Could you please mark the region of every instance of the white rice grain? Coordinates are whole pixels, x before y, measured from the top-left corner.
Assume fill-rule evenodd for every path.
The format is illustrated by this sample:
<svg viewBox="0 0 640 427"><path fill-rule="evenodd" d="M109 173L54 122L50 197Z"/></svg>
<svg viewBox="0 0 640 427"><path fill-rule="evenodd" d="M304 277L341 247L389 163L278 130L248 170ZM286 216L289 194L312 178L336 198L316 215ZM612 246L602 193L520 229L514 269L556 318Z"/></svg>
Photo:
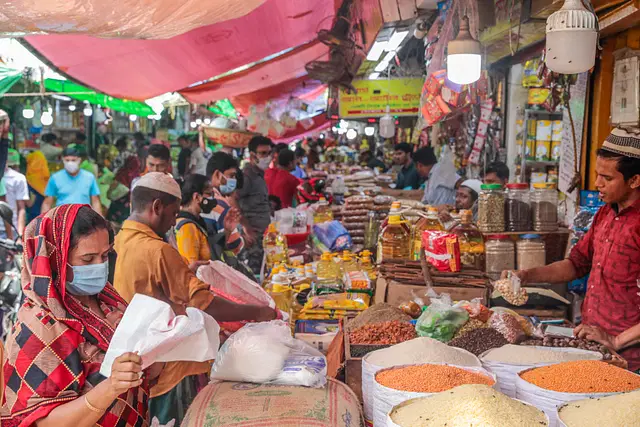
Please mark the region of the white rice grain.
<svg viewBox="0 0 640 427"><path fill-rule="evenodd" d="M465 350L457 348L451 347L437 340L426 337L419 337L393 346L370 353L367 357L367 362L382 368L394 367L392 366L432 363L445 363L458 366L464 366L477 367L481 366L480 360L473 354Z"/></svg>
<svg viewBox="0 0 640 427"><path fill-rule="evenodd" d="M596 399L588 399L576 401L567 404L559 409L559 418L568 427L601 427L605 426L614 427L630 427L640 425L640 390Z"/></svg>

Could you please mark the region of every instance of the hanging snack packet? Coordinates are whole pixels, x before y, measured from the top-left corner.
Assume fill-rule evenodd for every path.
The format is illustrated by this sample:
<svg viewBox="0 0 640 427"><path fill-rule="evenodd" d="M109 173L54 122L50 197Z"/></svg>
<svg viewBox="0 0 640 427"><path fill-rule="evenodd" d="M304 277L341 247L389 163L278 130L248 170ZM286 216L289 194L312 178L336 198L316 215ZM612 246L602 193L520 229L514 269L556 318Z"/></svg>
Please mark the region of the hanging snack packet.
<svg viewBox="0 0 640 427"><path fill-rule="evenodd" d="M427 261L430 264L439 271L446 272L459 272L461 269L460 249L457 235L450 233L439 231L424 231L422 235L422 243Z"/></svg>

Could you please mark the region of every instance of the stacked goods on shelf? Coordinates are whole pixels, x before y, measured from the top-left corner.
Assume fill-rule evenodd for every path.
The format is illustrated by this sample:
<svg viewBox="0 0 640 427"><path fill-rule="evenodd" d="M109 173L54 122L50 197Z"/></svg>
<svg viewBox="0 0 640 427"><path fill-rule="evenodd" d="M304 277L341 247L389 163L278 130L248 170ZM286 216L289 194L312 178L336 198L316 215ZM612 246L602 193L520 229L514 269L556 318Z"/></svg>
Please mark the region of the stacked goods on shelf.
<svg viewBox="0 0 640 427"><path fill-rule="evenodd" d="M358 172L344 176L344 181L347 188L347 192L351 194L357 194L361 192L369 191L378 192L380 191L380 187L377 186L375 182L375 174L371 171L367 170Z"/></svg>
<svg viewBox="0 0 640 427"><path fill-rule="evenodd" d="M454 426L489 426L512 427L542 427L549 426L549 421L543 412L534 407L508 397L485 385L477 384L467 384L452 389L446 393L439 393L428 397L409 400L393 408L388 416L386 425L392 427L417 427Z"/></svg>
<svg viewBox="0 0 640 427"><path fill-rule="evenodd" d="M345 199L345 205L341 206L333 206L332 209L335 220L340 220L351 236L354 245L363 245L365 242L365 231L369 222L372 221L380 222L386 218L389 212L392 200L387 196L378 196L374 197L364 196L352 196ZM369 217L372 211L374 214L373 218Z"/></svg>

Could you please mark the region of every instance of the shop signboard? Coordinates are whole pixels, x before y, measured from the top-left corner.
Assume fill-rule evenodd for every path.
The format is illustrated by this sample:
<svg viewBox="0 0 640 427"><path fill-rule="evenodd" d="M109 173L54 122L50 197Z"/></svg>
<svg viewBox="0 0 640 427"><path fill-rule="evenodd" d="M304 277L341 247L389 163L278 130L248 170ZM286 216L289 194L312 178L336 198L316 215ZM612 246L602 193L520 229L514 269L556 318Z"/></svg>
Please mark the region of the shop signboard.
<svg viewBox="0 0 640 427"><path fill-rule="evenodd" d="M423 78L404 78L400 79L356 80L352 82L358 93L349 94L342 88L339 94L339 114L342 119L357 118L382 117L386 112L387 104L390 108L390 114L394 116L417 116L419 113L421 92L424 82Z"/></svg>

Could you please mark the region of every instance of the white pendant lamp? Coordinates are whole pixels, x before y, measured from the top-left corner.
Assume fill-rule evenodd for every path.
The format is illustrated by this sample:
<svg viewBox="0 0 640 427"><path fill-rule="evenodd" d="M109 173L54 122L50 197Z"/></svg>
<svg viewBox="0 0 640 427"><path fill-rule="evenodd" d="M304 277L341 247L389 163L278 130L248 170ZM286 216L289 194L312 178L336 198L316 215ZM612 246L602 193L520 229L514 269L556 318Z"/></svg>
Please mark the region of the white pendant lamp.
<svg viewBox="0 0 640 427"><path fill-rule="evenodd" d="M479 80L481 73L482 60L481 53L481 44L471 36L469 25L469 20L467 16L463 16L460 21L460 28L456 38L448 43L447 64L447 78L452 82L458 84L470 84Z"/></svg>
<svg viewBox="0 0 640 427"><path fill-rule="evenodd" d="M46 111L42 113L40 120L40 121L43 126L50 126L53 122L52 112Z"/></svg>
<svg viewBox="0 0 640 427"><path fill-rule="evenodd" d="M88 103L86 103L84 108L83 111L84 116L89 117L93 115L93 111L92 106Z"/></svg>
<svg viewBox="0 0 640 427"><path fill-rule="evenodd" d="M390 108L388 105L386 109L386 114L380 118L379 123L379 133L382 138L392 138L395 134L395 120L390 114Z"/></svg>
<svg viewBox="0 0 640 427"><path fill-rule="evenodd" d="M28 101L27 101L25 106L23 109L22 113L24 118L27 119L33 119L34 115L35 117L35 112L31 106L30 102Z"/></svg>
<svg viewBox="0 0 640 427"><path fill-rule="evenodd" d="M581 0L565 0L563 7L547 18L546 35L546 46L545 63L550 70L562 74L575 74L587 71L595 65L596 52L598 41L598 23L596 15L585 8Z"/></svg>

